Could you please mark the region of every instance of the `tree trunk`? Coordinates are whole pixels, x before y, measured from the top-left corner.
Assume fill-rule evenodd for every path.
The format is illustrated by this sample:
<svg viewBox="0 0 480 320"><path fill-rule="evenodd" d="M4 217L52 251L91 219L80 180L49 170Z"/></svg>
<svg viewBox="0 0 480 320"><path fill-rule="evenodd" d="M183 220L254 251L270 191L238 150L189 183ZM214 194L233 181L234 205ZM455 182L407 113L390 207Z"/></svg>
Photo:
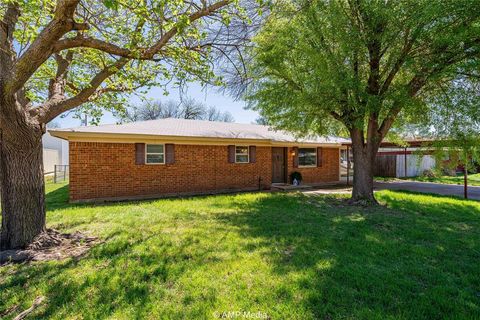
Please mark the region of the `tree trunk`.
<svg viewBox="0 0 480 320"><path fill-rule="evenodd" d="M1 134L0 159L1 204L2 212L2 222L0 238L0 250L24 248L39 234L45 230L44 176L43 171L42 136L43 132L40 128L36 128L16 123L15 129L9 125L5 126L5 121L3 121Z"/></svg>
<svg viewBox="0 0 480 320"><path fill-rule="evenodd" d="M378 147L372 142L365 144L363 141L363 132L353 132L351 135L352 142L353 160L354 165L353 184L352 196L349 203L354 203L377 204L373 191L373 167Z"/></svg>

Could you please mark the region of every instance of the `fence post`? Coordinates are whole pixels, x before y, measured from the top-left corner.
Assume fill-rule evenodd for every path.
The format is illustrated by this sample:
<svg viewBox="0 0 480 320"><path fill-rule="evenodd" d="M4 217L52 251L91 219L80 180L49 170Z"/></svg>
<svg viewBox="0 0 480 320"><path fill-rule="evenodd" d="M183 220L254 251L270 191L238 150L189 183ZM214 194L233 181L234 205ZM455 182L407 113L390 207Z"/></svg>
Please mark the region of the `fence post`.
<svg viewBox="0 0 480 320"><path fill-rule="evenodd" d="M57 166L55 163L54 168L54 183L57 183Z"/></svg>
<svg viewBox="0 0 480 320"><path fill-rule="evenodd" d="M349 186L350 182L349 184L350 176L350 152L348 144L347 146L346 152L347 162L347 186Z"/></svg>

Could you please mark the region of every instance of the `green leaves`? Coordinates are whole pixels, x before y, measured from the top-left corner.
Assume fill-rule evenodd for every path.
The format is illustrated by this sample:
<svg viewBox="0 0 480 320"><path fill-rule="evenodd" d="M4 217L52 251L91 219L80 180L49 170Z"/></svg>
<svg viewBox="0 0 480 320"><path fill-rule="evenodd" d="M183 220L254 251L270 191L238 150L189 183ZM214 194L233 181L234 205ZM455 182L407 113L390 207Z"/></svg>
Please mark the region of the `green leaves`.
<svg viewBox="0 0 480 320"><path fill-rule="evenodd" d="M451 85L459 73L471 73L479 68L480 50L480 3L476 1L435 0L431 1L291 1L279 2L255 39L250 68L254 83L247 95L251 105L276 126L303 134L316 133L337 133L340 125L347 129L357 128L366 132L369 125L377 133L382 124L395 121L400 124L415 122L428 115L429 99Z"/></svg>
<svg viewBox="0 0 480 320"><path fill-rule="evenodd" d="M105 6L106 7L113 10L118 10L118 1L116 0L103 0L103 3Z"/></svg>
<svg viewBox="0 0 480 320"><path fill-rule="evenodd" d="M84 103L81 113L89 113L90 119L99 119L102 109L119 108L128 101L127 94L142 94L151 87L175 84L181 86L191 81L199 81L203 83L221 84L221 78L216 76L213 71L215 56L207 42L212 39L231 22L232 18L247 20L246 13L236 1L206 10L205 6L212 6L217 1L150 0L146 1L130 0L88 0L88 6L82 2L76 8L73 19L77 23L88 24L88 30L66 32L59 41L88 40L90 45L77 44L57 53L64 55L67 49L74 54L74 58L68 69L66 84L62 90L64 100L76 97L79 93L92 88L96 89L78 100L78 104ZM54 0L32 1L18 1L22 13L14 33L15 52L18 57L23 53L51 22L56 9L65 2ZM50 81L55 78L57 71L57 63L52 54L35 72L25 85L26 95L35 106L42 106L49 98ZM100 84L95 79L104 69L114 73ZM113 66L120 59L126 59L130 61L121 68ZM228 47L230 39L223 41L218 47ZM205 23L205 13L214 24ZM6 5L0 5L0 14L6 10ZM50 44L49 50L54 51Z"/></svg>
<svg viewBox="0 0 480 320"><path fill-rule="evenodd" d="M480 163L480 83L478 79L461 77L451 82L449 86L431 96L428 102L428 117L423 119L417 126L428 128L426 133L436 141L427 147L434 150L434 155L437 161L438 166L453 169L458 165L466 166L469 171L475 168L475 162ZM446 158L453 159L453 161L442 161Z"/></svg>

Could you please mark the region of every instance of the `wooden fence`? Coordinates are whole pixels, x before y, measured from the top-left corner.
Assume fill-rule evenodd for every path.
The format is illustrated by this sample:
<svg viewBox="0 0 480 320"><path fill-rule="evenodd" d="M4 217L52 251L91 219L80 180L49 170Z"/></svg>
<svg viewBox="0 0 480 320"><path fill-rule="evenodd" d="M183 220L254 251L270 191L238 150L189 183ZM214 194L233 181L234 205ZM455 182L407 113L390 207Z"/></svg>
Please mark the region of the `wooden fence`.
<svg viewBox="0 0 480 320"><path fill-rule="evenodd" d="M397 156L395 155L377 155L375 160L374 167L374 176L385 177L396 177L396 164Z"/></svg>

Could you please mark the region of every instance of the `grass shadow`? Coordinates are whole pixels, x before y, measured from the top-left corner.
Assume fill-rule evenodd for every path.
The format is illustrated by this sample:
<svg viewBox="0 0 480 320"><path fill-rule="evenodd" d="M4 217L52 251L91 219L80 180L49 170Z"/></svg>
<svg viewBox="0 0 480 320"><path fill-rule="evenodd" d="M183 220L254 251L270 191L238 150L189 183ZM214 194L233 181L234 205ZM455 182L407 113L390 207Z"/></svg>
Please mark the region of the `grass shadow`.
<svg viewBox="0 0 480 320"><path fill-rule="evenodd" d="M480 315L479 291L480 285L480 273L476 262L480 256L480 237L477 231L480 226L480 207L474 203L464 203L454 199L406 194L399 198L399 192L382 192L379 197L384 206L370 208L350 207L332 197L306 197L300 194L287 196L273 195L244 207L241 214L224 216L224 222L239 228L243 237L256 239L255 245L243 249L261 251L276 273L288 278L296 279L296 285L306 297L303 301L303 307L311 311L315 318L441 318L475 314ZM277 299L282 300L282 289L277 294Z"/></svg>
<svg viewBox="0 0 480 320"><path fill-rule="evenodd" d="M69 185L60 185L58 186L51 187L46 190L46 195L45 199L46 207L47 211L50 211L72 207L75 207L76 205L69 203Z"/></svg>
<svg viewBox="0 0 480 320"><path fill-rule="evenodd" d="M61 186L48 193L49 223L65 229L88 230L101 237L105 242L95 247L82 259L29 264L0 270L0 312L18 303L24 310L38 294L46 295L46 303L34 315L41 318L212 318L212 312L234 310L265 311L270 318L323 319L352 318L359 319L464 318L480 316L480 272L477 267L480 256L480 207L479 203L426 195L381 190L376 194L382 205L371 208L347 206L344 195L306 196L300 193L265 193L127 202L102 205L68 205L68 188Z"/></svg>

